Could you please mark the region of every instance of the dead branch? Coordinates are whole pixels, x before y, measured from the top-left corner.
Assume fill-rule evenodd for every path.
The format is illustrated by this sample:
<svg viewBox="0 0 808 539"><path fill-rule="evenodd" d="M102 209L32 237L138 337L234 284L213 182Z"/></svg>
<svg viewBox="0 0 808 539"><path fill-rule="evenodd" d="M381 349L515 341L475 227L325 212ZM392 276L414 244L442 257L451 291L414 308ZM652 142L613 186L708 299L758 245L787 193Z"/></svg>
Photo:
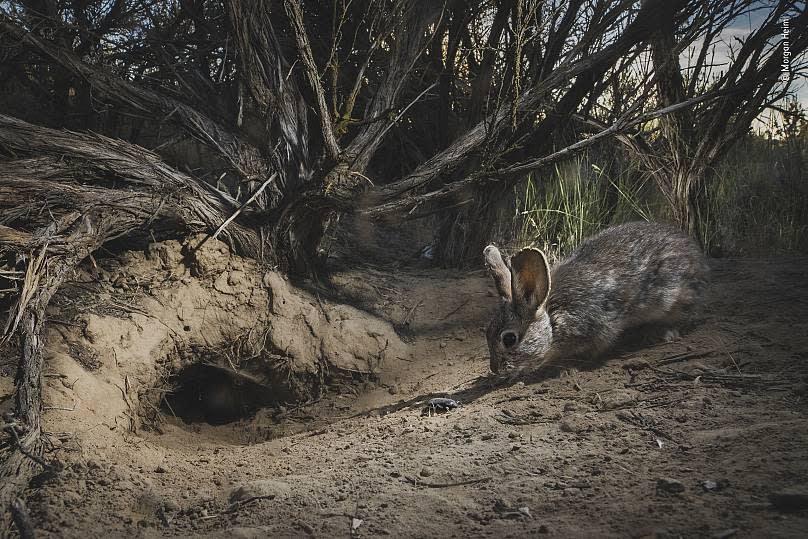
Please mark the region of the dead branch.
<svg viewBox="0 0 808 539"><path fill-rule="evenodd" d="M306 76L315 97L321 129L328 157L333 161L337 161L341 151L336 140L324 92L317 67L314 60L305 26L302 8L297 0L285 0L284 5L293 27L299 55L305 67Z"/></svg>
<svg viewBox="0 0 808 539"><path fill-rule="evenodd" d="M257 149L241 140L214 121L188 105L150 90L142 88L86 63L67 50L55 46L29 32L28 32L2 14L0 18L0 30L71 72L75 76L87 81L97 93L110 101L135 112L154 116L175 123L184 129L192 137L224 157L231 166L246 180L258 180L268 176L268 168Z"/></svg>
<svg viewBox="0 0 808 539"><path fill-rule="evenodd" d="M18 229L12 234L0 232L0 238L14 236L16 244L27 233L41 244L43 236L38 236L31 227L42 227L51 221L29 219L45 219L49 216L38 211L44 203L50 207L55 215L81 214L95 202L123 211L124 207L138 219L155 217L155 208L165 207L163 211L173 212L192 229L215 230L238 204L221 192L215 192L203 183L166 165L156 154L135 145L94 134L82 134L39 127L12 117L0 115L0 148L20 157L36 155L40 157L0 162L3 172L0 178L0 208L3 212L0 224L13 228L16 221L27 223L28 229ZM258 238L253 231L241 226L230 226L224 236L237 250L248 256L257 256L261 251ZM118 235L125 233L119 228L129 226L127 221L118 226L113 225L112 233ZM91 184L79 185L79 180Z"/></svg>
<svg viewBox="0 0 808 539"><path fill-rule="evenodd" d="M603 139L611 137L652 120L708 100L717 98L721 93L713 93L694 98L672 106L634 116L625 116L598 133L545 156L516 163L503 168L479 172L462 179L449 183L434 191L397 198L390 202L384 202L377 205L359 210L361 214L374 218L379 218L387 214L411 211L424 204L447 200L475 186L502 183L512 185L523 179L525 173L536 170L580 152ZM466 198L469 203L471 198Z"/></svg>

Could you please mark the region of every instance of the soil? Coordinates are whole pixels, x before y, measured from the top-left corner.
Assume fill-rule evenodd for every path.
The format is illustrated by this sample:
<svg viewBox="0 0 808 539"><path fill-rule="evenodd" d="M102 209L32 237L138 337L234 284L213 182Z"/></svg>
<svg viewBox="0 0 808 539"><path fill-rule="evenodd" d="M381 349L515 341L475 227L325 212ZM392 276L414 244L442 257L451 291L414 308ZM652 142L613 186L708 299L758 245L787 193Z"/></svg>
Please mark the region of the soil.
<svg viewBox="0 0 808 539"><path fill-rule="evenodd" d="M143 251L91 262L59 295L49 313L45 382L46 459L51 463L25 494L40 537L345 537L349 536L440 537L803 537L808 524L808 260L712 260L713 280L702 318L676 342L616 350L600 364L560 364L509 380L490 375L483 329L496 301L492 283L482 271L460 272L419 267L419 263L354 266L334 274L332 291L296 289L274 272L239 259L216 243L186 267L179 242L163 242ZM271 389L248 351L259 348L283 358L288 383ZM11 395L14 357L3 357L0 395ZM250 383L275 393L263 403L244 404ZM191 397L177 400L178 384L218 384ZM460 406L443 413L427 405L433 397L452 397ZM203 357L206 376L176 378ZM166 393L184 412L168 408ZM10 409L11 399L3 398L0 408Z"/></svg>

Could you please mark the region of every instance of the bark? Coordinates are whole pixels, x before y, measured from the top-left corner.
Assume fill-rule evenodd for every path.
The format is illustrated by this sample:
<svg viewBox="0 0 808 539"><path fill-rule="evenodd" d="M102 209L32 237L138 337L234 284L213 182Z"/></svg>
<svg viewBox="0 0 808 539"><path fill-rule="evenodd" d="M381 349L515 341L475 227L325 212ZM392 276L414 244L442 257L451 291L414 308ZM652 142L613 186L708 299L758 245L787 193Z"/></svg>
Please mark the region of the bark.
<svg viewBox="0 0 808 539"><path fill-rule="evenodd" d="M284 2L287 13L291 21L298 51L298 55L305 67L306 76L315 98L322 135L327 155L331 161L336 161L341 153L333 129L331 118L326 101L325 93L321 82L317 66L314 60L305 25L302 8L297 0L285 0Z"/></svg>
<svg viewBox="0 0 808 539"><path fill-rule="evenodd" d="M20 321L21 354L16 377L15 412L10 425L4 429L13 439L0 467L0 509L2 516L0 523L0 535L5 536L9 534L13 517L12 505L31 479L49 465L42 460L42 445L41 441L42 425L41 417L42 403L43 330L46 307L53 294L73 268L71 261L63 260L53 260L47 262L48 272L42 275L33 299L24 309Z"/></svg>

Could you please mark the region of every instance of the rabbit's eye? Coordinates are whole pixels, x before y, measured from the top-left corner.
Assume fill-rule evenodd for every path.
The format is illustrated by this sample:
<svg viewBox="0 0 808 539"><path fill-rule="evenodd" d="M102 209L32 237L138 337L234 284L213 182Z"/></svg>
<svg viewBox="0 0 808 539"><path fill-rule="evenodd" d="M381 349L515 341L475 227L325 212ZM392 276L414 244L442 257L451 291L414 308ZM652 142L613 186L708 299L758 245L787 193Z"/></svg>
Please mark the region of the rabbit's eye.
<svg viewBox="0 0 808 539"><path fill-rule="evenodd" d="M507 348L509 348L516 344L518 339L516 333L512 331L506 331L502 333L501 337L503 345Z"/></svg>

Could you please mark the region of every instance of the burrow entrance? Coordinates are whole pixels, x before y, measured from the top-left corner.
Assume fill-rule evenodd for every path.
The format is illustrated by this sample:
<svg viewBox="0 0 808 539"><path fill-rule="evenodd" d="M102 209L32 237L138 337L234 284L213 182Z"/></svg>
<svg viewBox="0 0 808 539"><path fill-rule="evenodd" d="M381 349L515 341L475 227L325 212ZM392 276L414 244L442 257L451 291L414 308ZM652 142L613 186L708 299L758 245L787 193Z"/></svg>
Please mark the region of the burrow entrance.
<svg viewBox="0 0 808 539"><path fill-rule="evenodd" d="M187 423L208 423L215 426L252 418L259 409L276 406L287 401L291 396L288 391L282 391L254 381L231 370L204 364L198 364L184 368L169 379L169 387L174 388L165 394L161 408L163 413L173 415Z"/></svg>

